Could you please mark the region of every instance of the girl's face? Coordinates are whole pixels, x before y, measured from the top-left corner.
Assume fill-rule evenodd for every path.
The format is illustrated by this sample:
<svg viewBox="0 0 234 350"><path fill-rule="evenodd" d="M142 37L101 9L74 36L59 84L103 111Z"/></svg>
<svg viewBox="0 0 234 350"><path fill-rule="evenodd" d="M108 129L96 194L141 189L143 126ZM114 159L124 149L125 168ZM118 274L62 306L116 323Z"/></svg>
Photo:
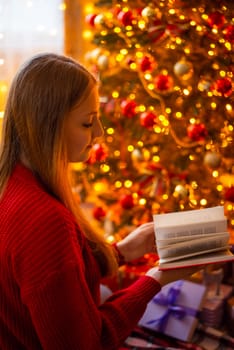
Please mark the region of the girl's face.
<svg viewBox="0 0 234 350"><path fill-rule="evenodd" d="M66 117L65 124L65 142L67 147L68 161L71 162L78 162L87 161L89 157L91 149L93 145L98 138L103 136L103 128L98 114L99 112L99 99L98 90L95 86L90 92L88 96L84 100L84 101L70 111Z"/></svg>

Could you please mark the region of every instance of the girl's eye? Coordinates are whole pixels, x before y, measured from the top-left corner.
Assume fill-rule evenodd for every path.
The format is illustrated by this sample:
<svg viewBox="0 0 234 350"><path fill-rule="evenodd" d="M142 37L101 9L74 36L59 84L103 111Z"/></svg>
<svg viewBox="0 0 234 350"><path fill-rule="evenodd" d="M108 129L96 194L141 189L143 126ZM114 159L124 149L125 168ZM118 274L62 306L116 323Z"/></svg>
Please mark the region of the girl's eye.
<svg viewBox="0 0 234 350"><path fill-rule="evenodd" d="M88 128L92 127L93 123L86 123L82 125L86 128Z"/></svg>

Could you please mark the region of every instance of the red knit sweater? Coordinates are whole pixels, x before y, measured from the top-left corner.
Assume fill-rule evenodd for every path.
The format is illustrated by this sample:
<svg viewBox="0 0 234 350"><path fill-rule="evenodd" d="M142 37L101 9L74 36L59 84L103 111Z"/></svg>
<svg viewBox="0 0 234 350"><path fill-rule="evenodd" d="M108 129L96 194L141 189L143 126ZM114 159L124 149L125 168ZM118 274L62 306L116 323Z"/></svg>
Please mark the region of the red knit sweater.
<svg viewBox="0 0 234 350"><path fill-rule="evenodd" d="M58 201L47 193L32 173L22 165L18 164L9 181L3 197L0 202L0 350L38 349L59 350L90 350L117 349L135 326L142 315L147 304L150 300L160 289L160 285L152 278L145 276L139 278L137 282L125 289L114 293L104 304L100 305L100 294L99 290L100 276L99 269L85 238L75 222L74 218L68 210Z"/></svg>

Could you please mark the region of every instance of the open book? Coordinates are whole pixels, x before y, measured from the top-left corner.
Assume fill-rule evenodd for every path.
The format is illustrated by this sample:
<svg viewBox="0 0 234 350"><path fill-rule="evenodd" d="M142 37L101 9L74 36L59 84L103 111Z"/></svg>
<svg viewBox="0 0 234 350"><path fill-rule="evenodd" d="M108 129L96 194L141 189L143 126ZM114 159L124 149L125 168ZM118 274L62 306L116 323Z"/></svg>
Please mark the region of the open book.
<svg viewBox="0 0 234 350"><path fill-rule="evenodd" d="M227 227L227 220L224 214L224 209L221 205L215 207L196 210L183 211L164 214L153 215L157 249L159 258L159 266L161 270L189 266L223 262L233 260L234 262L234 255L231 253L229 243L230 236Z"/></svg>

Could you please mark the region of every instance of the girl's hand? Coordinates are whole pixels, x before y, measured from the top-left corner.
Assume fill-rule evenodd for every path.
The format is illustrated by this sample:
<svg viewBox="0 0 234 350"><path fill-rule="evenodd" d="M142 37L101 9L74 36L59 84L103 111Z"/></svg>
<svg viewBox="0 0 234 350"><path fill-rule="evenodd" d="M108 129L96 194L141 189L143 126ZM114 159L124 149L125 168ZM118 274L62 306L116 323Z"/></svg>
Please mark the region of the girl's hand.
<svg viewBox="0 0 234 350"><path fill-rule="evenodd" d="M151 222L143 224L134 230L122 240L117 243L117 247L126 262L142 257L145 253L156 253L155 239L154 226L154 222Z"/></svg>

